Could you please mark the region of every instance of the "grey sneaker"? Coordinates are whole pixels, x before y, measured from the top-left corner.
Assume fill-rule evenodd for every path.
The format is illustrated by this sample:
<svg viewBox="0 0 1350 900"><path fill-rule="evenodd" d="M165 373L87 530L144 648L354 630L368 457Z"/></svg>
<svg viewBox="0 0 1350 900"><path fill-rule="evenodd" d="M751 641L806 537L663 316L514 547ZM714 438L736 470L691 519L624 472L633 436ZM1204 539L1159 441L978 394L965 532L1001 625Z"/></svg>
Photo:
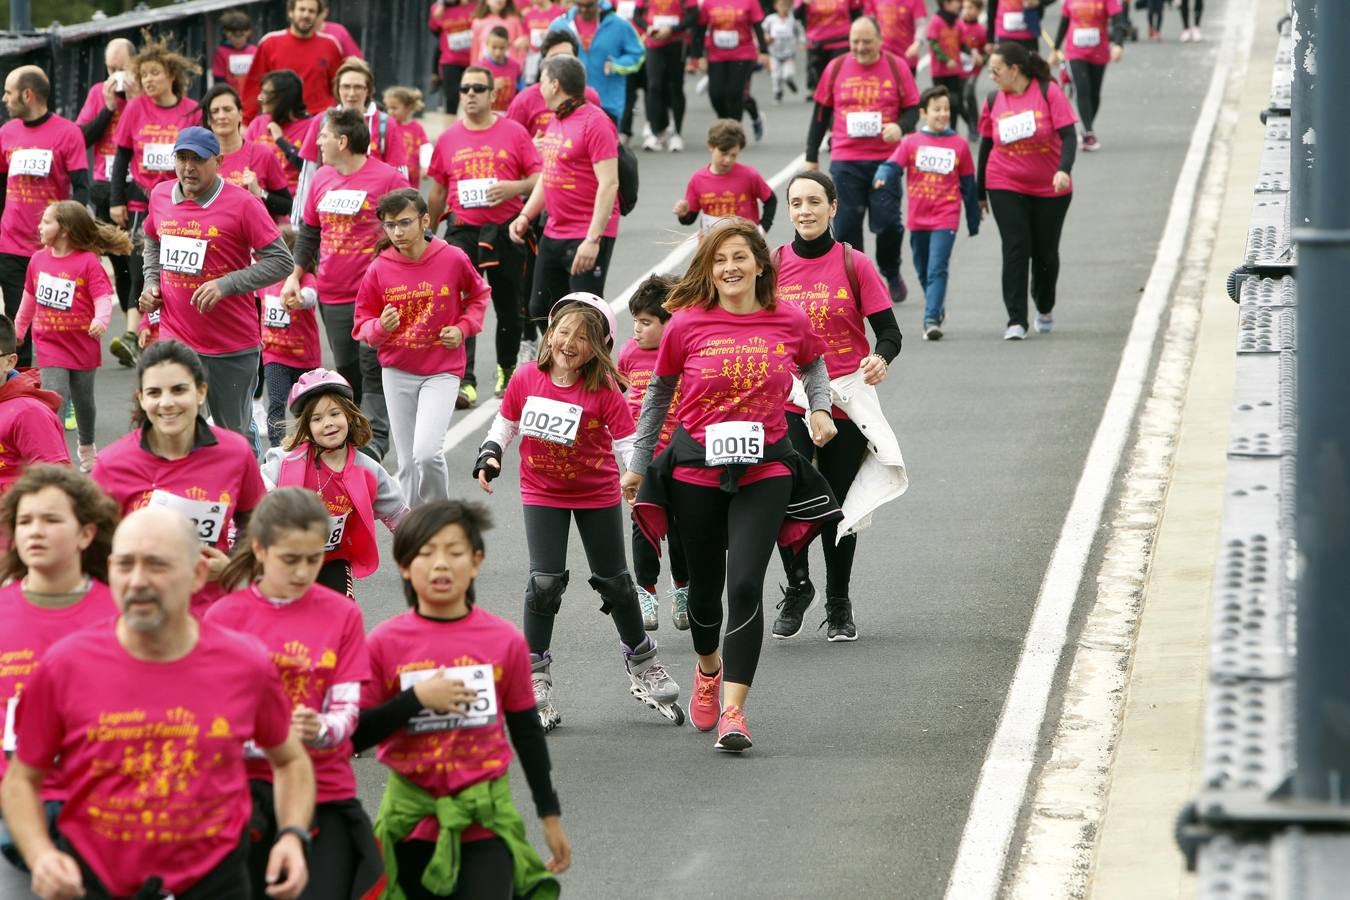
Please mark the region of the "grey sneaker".
<svg viewBox="0 0 1350 900"><path fill-rule="evenodd" d="M825 607L826 619L821 623L821 627L827 627L827 640L831 642L851 642L857 640L857 630L853 619L850 600L846 598L827 598Z"/></svg>
<svg viewBox="0 0 1350 900"><path fill-rule="evenodd" d="M803 626L803 617L815 602L816 592L812 584L809 580L800 585L790 585L783 589L783 599L776 605L780 611L773 625L773 637L780 639L786 639L794 637L799 634Z"/></svg>
<svg viewBox="0 0 1350 900"><path fill-rule="evenodd" d="M1051 332L1054 324L1054 318L1053 313L1039 314L1034 321L1034 328L1037 333L1047 334Z"/></svg>
<svg viewBox="0 0 1350 900"><path fill-rule="evenodd" d="M541 725L546 733L561 724L561 716L553 702L552 694L551 663L551 654L546 653L540 658L535 658L532 654L532 684L537 710Z"/></svg>
<svg viewBox="0 0 1350 900"><path fill-rule="evenodd" d="M935 321L930 320L924 323L923 340L928 341L938 341L943 337L943 333L940 324Z"/></svg>
<svg viewBox="0 0 1350 900"><path fill-rule="evenodd" d="M659 603L656 595L642 587L637 586L637 595L642 613L644 631L656 631L659 627Z"/></svg>
<svg viewBox="0 0 1350 900"><path fill-rule="evenodd" d="M689 630L690 626L688 611L688 595L689 589L687 585L674 587L668 595L672 602L672 623L677 630Z"/></svg>
<svg viewBox="0 0 1350 900"><path fill-rule="evenodd" d="M1025 340L1027 332L1024 326L1018 324L1008 325L1003 337L1004 341L1020 341Z"/></svg>
<svg viewBox="0 0 1350 900"><path fill-rule="evenodd" d="M679 696L679 686L658 659L656 643L649 638L643 642L648 648L639 652L634 652L624 648L625 665L631 681L631 693L641 701L655 708L676 703Z"/></svg>

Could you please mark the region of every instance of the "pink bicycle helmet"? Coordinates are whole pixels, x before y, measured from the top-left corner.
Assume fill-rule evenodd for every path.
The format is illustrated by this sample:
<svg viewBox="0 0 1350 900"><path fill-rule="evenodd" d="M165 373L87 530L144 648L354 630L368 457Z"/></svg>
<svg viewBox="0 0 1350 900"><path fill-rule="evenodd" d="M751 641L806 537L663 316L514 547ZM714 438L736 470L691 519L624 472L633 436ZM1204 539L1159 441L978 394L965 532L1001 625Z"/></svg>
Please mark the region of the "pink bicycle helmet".
<svg viewBox="0 0 1350 900"><path fill-rule="evenodd" d="M321 368L316 368L302 374L289 392L288 406L292 414L298 416L305 400L312 395L327 393L337 393L350 400L354 400L354 393L348 381L337 372Z"/></svg>
<svg viewBox="0 0 1350 900"><path fill-rule="evenodd" d="M613 311L608 303L600 297L592 293L586 292L572 292L561 297L552 307L549 314L548 320L550 327L558 315L567 306L577 303L591 306L600 312L606 324L608 342L609 348L613 348L615 335L617 331L617 320Z"/></svg>

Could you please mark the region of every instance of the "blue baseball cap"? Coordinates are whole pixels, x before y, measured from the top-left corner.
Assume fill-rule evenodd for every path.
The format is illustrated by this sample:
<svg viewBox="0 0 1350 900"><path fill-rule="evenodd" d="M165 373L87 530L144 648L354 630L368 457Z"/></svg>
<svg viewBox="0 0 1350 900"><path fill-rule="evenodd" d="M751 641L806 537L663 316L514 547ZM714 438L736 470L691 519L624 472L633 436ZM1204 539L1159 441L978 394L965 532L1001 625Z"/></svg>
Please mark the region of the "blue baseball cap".
<svg viewBox="0 0 1350 900"><path fill-rule="evenodd" d="M204 127L192 126L180 131L173 148L175 153L181 150L187 150L192 152L203 159L218 157L221 151L219 142L214 133Z"/></svg>

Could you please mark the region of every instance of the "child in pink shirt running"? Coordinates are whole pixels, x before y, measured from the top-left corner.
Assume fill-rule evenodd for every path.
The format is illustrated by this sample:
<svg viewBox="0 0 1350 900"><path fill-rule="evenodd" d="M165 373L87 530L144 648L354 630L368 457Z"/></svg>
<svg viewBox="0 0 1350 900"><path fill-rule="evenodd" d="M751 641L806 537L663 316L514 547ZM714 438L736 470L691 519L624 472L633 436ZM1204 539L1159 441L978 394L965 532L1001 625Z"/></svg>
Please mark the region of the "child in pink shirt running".
<svg viewBox="0 0 1350 900"><path fill-rule="evenodd" d="M685 195L674 207L674 212L681 224L688 225L698 221L700 238L725 218L738 216L761 226L763 232L771 227L777 204L773 191L758 171L737 161L746 144L746 136L739 123L729 119L718 119L710 128L708 134L709 165L696 171L689 180Z"/></svg>

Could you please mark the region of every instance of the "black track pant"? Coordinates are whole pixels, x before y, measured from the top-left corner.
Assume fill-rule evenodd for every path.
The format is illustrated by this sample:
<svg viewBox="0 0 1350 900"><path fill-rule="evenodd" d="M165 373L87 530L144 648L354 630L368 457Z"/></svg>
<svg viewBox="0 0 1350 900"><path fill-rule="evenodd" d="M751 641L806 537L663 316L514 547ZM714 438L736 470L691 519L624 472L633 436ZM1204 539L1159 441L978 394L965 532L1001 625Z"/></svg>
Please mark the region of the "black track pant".
<svg viewBox="0 0 1350 900"><path fill-rule="evenodd" d="M956 129L963 113L963 78L957 74L949 76L939 76L932 78L935 86L940 85L946 87L949 93L951 115L950 116L950 127Z"/></svg>
<svg viewBox="0 0 1350 900"><path fill-rule="evenodd" d="M1162 26L1164 5L1164 0L1147 0L1147 17L1148 27L1152 30L1160 30Z"/></svg>
<svg viewBox="0 0 1350 900"><path fill-rule="evenodd" d="M1180 13L1184 29L1191 27L1191 3L1194 2L1194 25L1198 28L1200 25L1204 10L1204 0L1180 0L1179 5Z"/></svg>
<svg viewBox="0 0 1350 900"><path fill-rule="evenodd" d="M454 65L442 65L440 69L441 77L441 86L444 94L445 112L455 116L458 112L460 84L465 67Z"/></svg>
<svg viewBox="0 0 1350 900"><path fill-rule="evenodd" d="M359 808L359 801L351 799L316 804L312 828L312 845L308 858L309 878L300 900L325 900L351 897L357 862L348 810L354 805ZM253 802L253 812L250 822L248 867L253 899L267 898L265 878L267 863L276 835L276 828L273 784L262 780L249 780ZM370 828L368 820L362 812L361 817Z"/></svg>
<svg viewBox="0 0 1350 900"><path fill-rule="evenodd" d="M1084 133L1093 133L1095 118L1100 109L1101 93L1106 66L1076 59L1069 62L1075 89L1077 108Z"/></svg>
<svg viewBox="0 0 1350 900"><path fill-rule="evenodd" d="M836 57L848 52L847 44L839 47L830 48L812 47L808 49L807 58L807 80L806 85L808 93L813 91L829 62Z"/></svg>
<svg viewBox="0 0 1350 900"><path fill-rule="evenodd" d="M659 135L673 124L675 133L681 133L686 109L684 85L685 46L683 40L677 40L665 46L649 48L644 66L646 80L646 116L653 133Z"/></svg>
<svg viewBox="0 0 1350 900"><path fill-rule="evenodd" d="M790 412L787 416L789 437L798 453L809 459L814 458L817 467L830 486L837 501L842 504L867 452L867 440L855 424L847 418L834 418L837 435L823 447L816 447L811 440L808 426L801 415ZM829 523L820 532L826 567L825 597L847 599L857 541L856 535L848 535L836 545L837 523ZM779 548L789 581L798 585L809 578L809 546L794 557L787 548Z"/></svg>
<svg viewBox="0 0 1350 900"><path fill-rule="evenodd" d="M538 246L530 307L530 317L540 322L541 331L552 305L565 294L583 290L604 297L604 289L615 238L601 237L595 268L574 276L571 272L572 261L582 240L541 237Z"/></svg>
<svg viewBox="0 0 1350 900"><path fill-rule="evenodd" d="M108 258L114 273L114 284L121 309L125 312L140 298L131 296L130 257L123 255L107 254ZM91 203L96 218L105 222L111 222L110 207L110 187L108 181L94 181L91 187Z"/></svg>
<svg viewBox="0 0 1350 900"><path fill-rule="evenodd" d="M633 132L632 126L638 91L644 91L646 86L646 76L644 72L640 71L625 76L625 108L620 120L619 127L620 134L626 137L631 137Z"/></svg>
<svg viewBox="0 0 1350 900"><path fill-rule="evenodd" d="M494 343L497 365L502 367L509 373L514 367L521 338L521 321L520 312L522 292L524 288L525 248L509 239L505 225L500 225L495 240L497 263L478 270L489 283L496 324ZM472 227L452 227L448 231L446 240L463 250L475 262L479 257L479 229ZM477 335L465 339L466 369L461 384L477 385L475 370Z"/></svg>
<svg viewBox="0 0 1350 900"><path fill-rule="evenodd" d="M524 517L531 584L535 574L555 576L567 569L567 549L571 520L575 521L592 575L604 579L628 575L627 561L623 550L624 536L622 503L610 507L574 510L525 504ZM640 608L635 596L608 609L620 638L629 648L636 648L645 638ZM523 630L532 653L540 655L549 650L556 615L537 611L527 596ZM530 583L527 594L534 589Z"/></svg>
<svg viewBox="0 0 1350 900"><path fill-rule="evenodd" d="M733 495L716 488L673 481L671 488L671 512L677 521L687 560L698 561L690 572L689 615L694 648L699 655L710 655L723 643L723 680L748 685L754 681L763 638L763 594L765 575L793 486L788 477L773 477L742 486ZM723 615L722 594L726 591L726 635L722 638Z"/></svg>
<svg viewBox="0 0 1350 900"><path fill-rule="evenodd" d="M754 61L738 61L712 62L707 65L709 97L715 113L720 118L726 118L739 122L744 114L745 106L746 88L755 65Z"/></svg>
<svg viewBox="0 0 1350 900"><path fill-rule="evenodd" d="M395 846L395 855L398 862L398 880L408 900L432 900L443 897L459 900L510 900L514 896L513 883L513 857L505 842L495 837L486 840L462 842L458 879L453 892L448 895L433 894L422 885L421 878L434 853L435 843L416 839L402 842Z"/></svg>
<svg viewBox="0 0 1350 900"><path fill-rule="evenodd" d="M353 571L349 560L339 558L327 560L322 566L316 579L317 583L347 597L355 599Z"/></svg>
<svg viewBox="0 0 1350 900"><path fill-rule="evenodd" d="M1054 310L1059 269L1059 244L1063 225L1072 197L1071 192L1057 197L1039 197L1003 190L988 190L990 206L999 229L1002 249L1002 292L1009 323L1028 327L1028 273L1031 278L1031 296L1039 313L1046 314Z"/></svg>

